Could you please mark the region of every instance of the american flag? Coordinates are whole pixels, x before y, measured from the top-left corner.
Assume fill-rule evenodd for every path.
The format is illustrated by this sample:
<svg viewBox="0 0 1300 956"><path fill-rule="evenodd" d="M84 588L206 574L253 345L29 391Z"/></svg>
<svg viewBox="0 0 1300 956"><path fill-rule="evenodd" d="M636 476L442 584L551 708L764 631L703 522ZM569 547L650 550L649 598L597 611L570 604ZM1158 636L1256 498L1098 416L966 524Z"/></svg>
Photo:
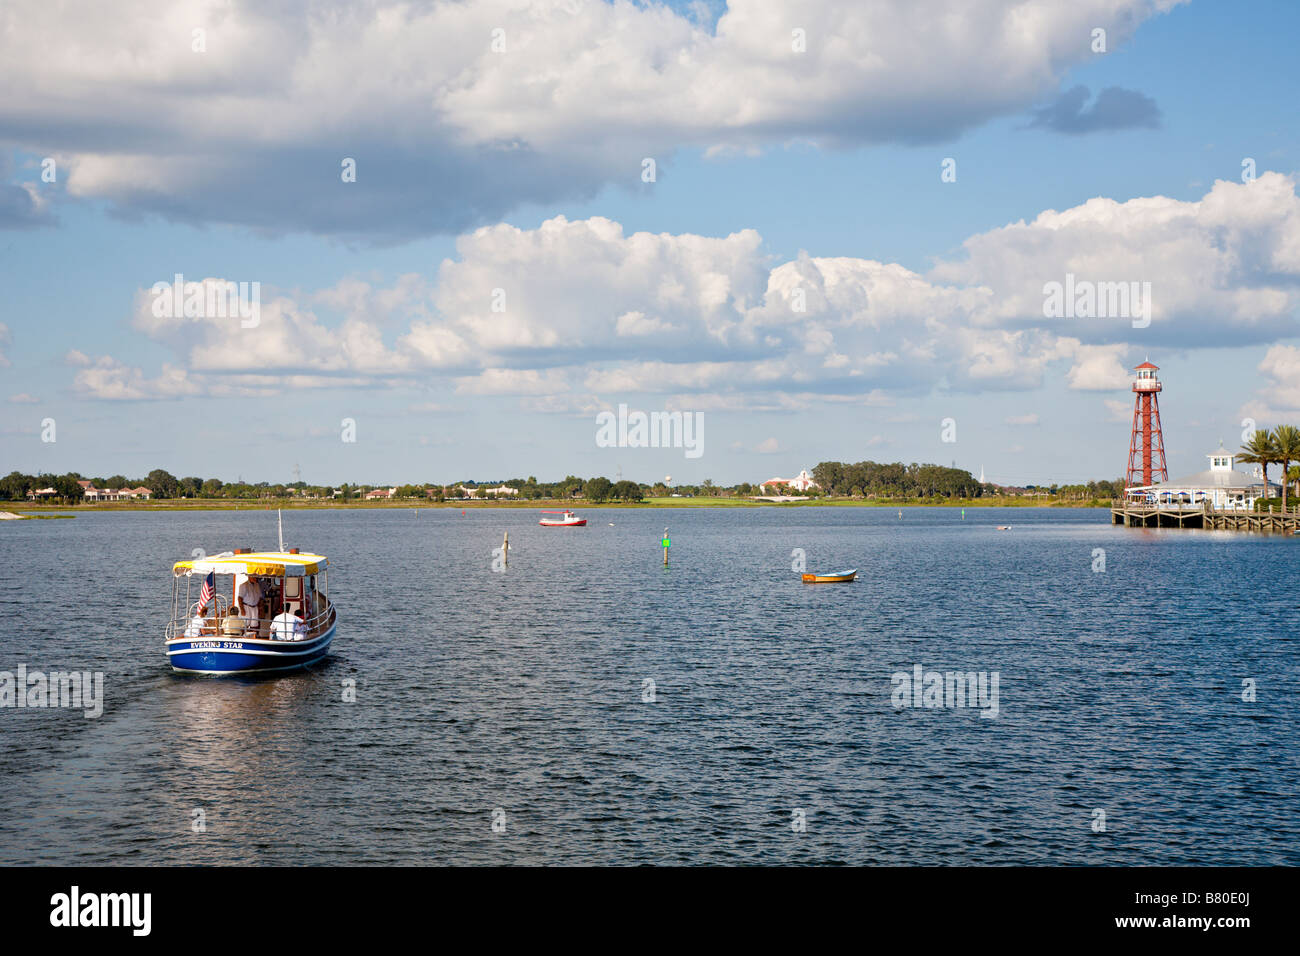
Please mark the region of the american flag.
<svg viewBox="0 0 1300 956"><path fill-rule="evenodd" d="M198 607L198 613L201 614L205 611L215 592L215 572L210 572L204 581L201 592Z"/></svg>

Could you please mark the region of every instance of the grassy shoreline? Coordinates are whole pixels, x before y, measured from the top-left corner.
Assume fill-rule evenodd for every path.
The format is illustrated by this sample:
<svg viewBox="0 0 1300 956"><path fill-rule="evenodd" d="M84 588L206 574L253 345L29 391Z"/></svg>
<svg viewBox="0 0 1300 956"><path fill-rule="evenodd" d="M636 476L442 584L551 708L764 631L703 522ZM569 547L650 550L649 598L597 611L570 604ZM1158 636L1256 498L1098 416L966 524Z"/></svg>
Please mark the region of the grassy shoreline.
<svg viewBox="0 0 1300 956"><path fill-rule="evenodd" d="M1078 500L1054 498L987 497L975 499L877 499L819 498L788 502L757 501L752 499L709 497L677 498L649 498L639 503L610 502L593 503L582 500L537 499L528 501L432 500L408 499L393 501L351 501L284 499L240 500L218 499L171 499L151 501L101 502L61 505L26 502L2 503L0 509L35 517L72 516L65 513L107 512L249 510L414 509L437 508L460 509L515 509L532 510L570 508L576 510L622 508L642 509L720 507L789 507L976 508L1110 507L1109 499Z"/></svg>

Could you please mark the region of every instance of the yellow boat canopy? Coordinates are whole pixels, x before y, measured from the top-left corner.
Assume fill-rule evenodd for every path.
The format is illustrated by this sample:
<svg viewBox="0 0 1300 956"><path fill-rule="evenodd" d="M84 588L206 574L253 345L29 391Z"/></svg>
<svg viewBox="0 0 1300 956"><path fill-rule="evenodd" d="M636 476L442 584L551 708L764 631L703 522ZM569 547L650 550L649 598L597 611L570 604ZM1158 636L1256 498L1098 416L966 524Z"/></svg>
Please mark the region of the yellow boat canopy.
<svg viewBox="0 0 1300 956"><path fill-rule="evenodd" d="M244 574L254 576L289 576L298 577L317 574L328 566L327 558L320 555L304 553L294 554L283 552L259 552L239 554L225 553L200 559L176 562L173 568L174 576L211 573L224 574Z"/></svg>

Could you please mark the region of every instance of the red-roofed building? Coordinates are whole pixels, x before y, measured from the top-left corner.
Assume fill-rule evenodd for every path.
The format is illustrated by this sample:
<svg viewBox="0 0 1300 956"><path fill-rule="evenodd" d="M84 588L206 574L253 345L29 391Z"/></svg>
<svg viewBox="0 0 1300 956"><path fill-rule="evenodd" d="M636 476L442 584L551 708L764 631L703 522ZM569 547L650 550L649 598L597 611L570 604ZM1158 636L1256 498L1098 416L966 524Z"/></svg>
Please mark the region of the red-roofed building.
<svg viewBox="0 0 1300 956"><path fill-rule="evenodd" d="M759 485L762 494L783 494L790 490L804 491L820 487L805 468L794 479L771 478Z"/></svg>
<svg viewBox="0 0 1300 956"><path fill-rule="evenodd" d="M109 501L124 500L133 496L132 492L125 488L117 490L96 488L89 480L82 480L78 482L83 490L84 501ZM149 490L143 489L147 496Z"/></svg>

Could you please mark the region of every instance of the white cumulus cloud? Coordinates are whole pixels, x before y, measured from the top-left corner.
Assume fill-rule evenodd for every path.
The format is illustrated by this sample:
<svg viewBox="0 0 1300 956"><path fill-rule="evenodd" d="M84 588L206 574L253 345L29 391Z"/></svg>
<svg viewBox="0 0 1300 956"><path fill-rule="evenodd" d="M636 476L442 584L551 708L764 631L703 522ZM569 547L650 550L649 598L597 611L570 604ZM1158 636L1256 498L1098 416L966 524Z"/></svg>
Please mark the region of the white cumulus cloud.
<svg viewBox="0 0 1300 956"><path fill-rule="evenodd" d="M599 217L577 222L558 216L531 230L505 225L481 228L460 238L455 254L425 276L403 275L387 287L344 278L321 292L290 295L266 290L257 326L245 329L238 318L156 315L147 289L136 296L134 328L172 349L189 387L209 390L437 381L466 394L529 396L533 407L572 409L636 394L684 397L690 408L795 409L830 403L880 404L937 390L1022 390L1039 388L1051 373L1077 391L1128 390L1131 364L1156 348L1205 349L1223 344L1274 346L1261 370L1275 382L1275 401L1289 395L1296 377L1294 348L1279 341L1295 335L1300 288L1300 202L1293 179L1266 172L1250 185L1219 182L1197 202L1154 197L1119 203L1099 200L972 236L957 257L920 274L895 263L844 257L800 257L774 265L752 229L721 237L624 231L621 224ZM1150 327L1135 327L1131 319L1051 319L1043 315L1043 284L1069 272L1089 281L1150 281L1156 303ZM73 351L68 357L86 391L116 395L150 392L143 382Z"/></svg>
<svg viewBox="0 0 1300 956"><path fill-rule="evenodd" d="M41 155L66 155L67 193L178 220L382 238L457 231L499 219L521 203L589 198L607 184L638 185L643 157L667 164L677 149L746 153L799 140L825 146L946 141L997 116L1022 113L1056 91L1069 68L1092 58L1091 30L1105 27L1112 50L1177 0L854 0L807 0L794 8L782 0L731 0L712 29L665 6L616 0L468 0L422 4L391 0L354 4L222 4L193 0L127 0L69 8L46 0L8 0L0 14L0 144ZM348 159L355 161L355 182L342 181Z"/></svg>

